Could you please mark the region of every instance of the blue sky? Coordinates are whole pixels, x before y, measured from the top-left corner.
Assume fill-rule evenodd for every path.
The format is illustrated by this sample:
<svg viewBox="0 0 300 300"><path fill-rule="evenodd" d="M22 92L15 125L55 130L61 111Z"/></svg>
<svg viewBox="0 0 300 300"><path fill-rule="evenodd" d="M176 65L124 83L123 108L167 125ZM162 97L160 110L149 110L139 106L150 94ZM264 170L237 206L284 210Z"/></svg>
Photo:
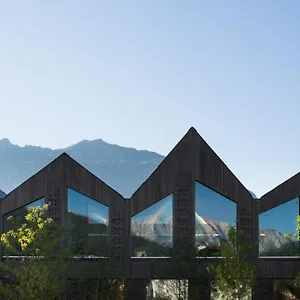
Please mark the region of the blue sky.
<svg viewBox="0 0 300 300"><path fill-rule="evenodd" d="M194 126L242 182L259 196L271 189L300 170L299 150L300 70L300 1L254 1L149 1L32 1L7 1L0 4L0 110L1 115L0 138L6 137L19 145L30 144L53 147L63 147L83 139L102 138L109 142L167 154L190 127Z"/></svg>

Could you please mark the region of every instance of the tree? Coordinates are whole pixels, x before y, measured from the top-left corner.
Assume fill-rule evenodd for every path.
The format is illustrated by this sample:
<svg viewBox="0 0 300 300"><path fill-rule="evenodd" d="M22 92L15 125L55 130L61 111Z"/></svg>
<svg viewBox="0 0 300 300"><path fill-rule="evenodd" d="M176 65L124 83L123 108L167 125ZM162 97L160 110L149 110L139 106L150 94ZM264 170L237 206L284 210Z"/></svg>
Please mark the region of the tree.
<svg viewBox="0 0 300 300"><path fill-rule="evenodd" d="M255 280L255 263L249 261L252 249L242 232L238 232L234 226L230 226L228 233L228 241L223 241L221 251L221 257L218 261L217 266L211 265L208 268L211 273L212 270L215 274L214 293L216 296L226 300L238 299L239 300L249 299Z"/></svg>
<svg viewBox="0 0 300 300"><path fill-rule="evenodd" d="M8 220L11 221L12 229L1 235L1 243L11 255L16 256L14 259L5 259L0 265L8 279L0 283L0 294L3 299L13 300L14 299L27 299L31 300L44 299L50 300L55 299L61 294L65 286L66 280L65 272L69 263L70 255L68 249L58 249L65 231L65 229L56 226L51 218L47 217L47 214L50 204L47 204L42 207L35 207L29 208L24 220L19 218L9 217Z"/></svg>
<svg viewBox="0 0 300 300"><path fill-rule="evenodd" d="M168 280L166 282L168 292L166 296L168 296L172 299L180 300L184 300L188 299L188 277L191 272L191 267L194 259L196 255L195 247L181 242L175 242L172 249L170 251L170 258L168 270L174 279Z"/></svg>
<svg viewBox="0 0 300 300"><path fill-rule="evenodd" d="M299 243L300 240L300 215L298 215L297 218L296 236L296 237ZM298 273L298 275L296 277L294 282L296 287L300 287L300 273ZM299 254L299 244L298 245L298 256Z"/></svg>

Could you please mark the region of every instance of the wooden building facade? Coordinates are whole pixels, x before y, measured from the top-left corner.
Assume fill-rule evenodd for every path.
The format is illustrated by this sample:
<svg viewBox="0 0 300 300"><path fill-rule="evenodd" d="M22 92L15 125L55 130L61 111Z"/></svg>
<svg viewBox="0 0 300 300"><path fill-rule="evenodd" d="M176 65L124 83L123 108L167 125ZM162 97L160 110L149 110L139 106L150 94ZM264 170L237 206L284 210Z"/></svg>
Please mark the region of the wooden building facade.
<svg viewBox="0 0 300 300"><path fill-rule="evenodd" d="M259 260L256 276L256 284L253 299L274 299L275 287L275 279L294 279L300 269L300 262L299 257L259 257L259 215L300 196L300 173L294 176L259 199L254 199L249 192L195 130L192 127L150 176L129 199L125 199L119 194L67 155L63 154L6 196L0 203L0 232L2 234L4 221L6 215L39 199L44 198L46 202L51 202L49 213L56 223L62 225L67 224L68 208L68 190L70 189L108 207L108 241L110 249L112 269L122 270L122 275L125 279L125 299L140 300L148 280L173 278L174 274L166 272L169 261L168 256L137 256L132 254L132 218L162 200L172 195L172 214L171 229L173 242L179 242L189 245L195 245L196 229L195 215L196 207L196 182L233 202L236 208L236 220L237 228L245 232L252 243L256 246L252 256L252 260ZM199 296L194 296L199 285L198 280L199 274L213 258L199 258L193 257L192 267L188 273L184 275L189 282L189 299L210 299L210 281L202 287ZM89 259L88 263L93 265L93 260Z"/></svg>

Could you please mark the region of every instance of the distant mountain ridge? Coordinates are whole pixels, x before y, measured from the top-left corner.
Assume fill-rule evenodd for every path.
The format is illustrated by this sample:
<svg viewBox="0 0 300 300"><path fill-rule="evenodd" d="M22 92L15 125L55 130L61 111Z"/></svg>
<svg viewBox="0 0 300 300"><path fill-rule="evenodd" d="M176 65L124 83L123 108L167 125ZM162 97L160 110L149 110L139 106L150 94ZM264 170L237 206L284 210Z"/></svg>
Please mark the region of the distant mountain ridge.
<svg viewBox="0 0 300 300"><path fill-rule="evenodd" d="M58 149L27 145L23 147L13 144L6 138L0 141L0 188L7 193L11 191L63 153L64 151L107 184L125 197L130 197L164 159L164 156L157 153L146 150L140 150L107 143L101 139L91 140L93 141L83 140L66 148ZM256 198L255 194L249 191L252 196Z"/></svg>
<svg viewBox="0 0 300 300"><path fill-rule="evenodd" d="M6 195L1 189L0 192L0 199L3 199Z"/></svg>
<svg viewBox="0 0 300 300"><path fill-rule="evenodd" d="M15 188L48 164L58 156L65 152L111 187L120 193L125 197L130 197L143 182L155 169L165 157L157 153L145 150L137 150L133 148L124 147L107 143L101 139L91 141L83 140L78 143L62 149L53 149L30 145L22 147L11 143L7 138L0 140L0 188L7 193Z"/></svg>

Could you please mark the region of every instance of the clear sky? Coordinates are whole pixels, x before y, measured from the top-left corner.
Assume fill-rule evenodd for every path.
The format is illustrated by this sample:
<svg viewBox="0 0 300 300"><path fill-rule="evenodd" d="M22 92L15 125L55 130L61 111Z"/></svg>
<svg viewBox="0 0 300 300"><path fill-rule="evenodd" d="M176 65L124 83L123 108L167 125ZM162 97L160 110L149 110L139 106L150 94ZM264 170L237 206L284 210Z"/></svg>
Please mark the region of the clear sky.
<svg viewBox="0 0 300 300"><path fill-rule="evenodd" d="M219 155L245 186L260 196L300 170L300 1L265 0L239 1L183 1L169 0L133 1L127 0L91 1L12 1L0 1L0 138L8 137L13 143L21 145L30 144L60 148L77 142L82 139L92 139L101 138L109 142L167 154L192 125Z"/></svg>

